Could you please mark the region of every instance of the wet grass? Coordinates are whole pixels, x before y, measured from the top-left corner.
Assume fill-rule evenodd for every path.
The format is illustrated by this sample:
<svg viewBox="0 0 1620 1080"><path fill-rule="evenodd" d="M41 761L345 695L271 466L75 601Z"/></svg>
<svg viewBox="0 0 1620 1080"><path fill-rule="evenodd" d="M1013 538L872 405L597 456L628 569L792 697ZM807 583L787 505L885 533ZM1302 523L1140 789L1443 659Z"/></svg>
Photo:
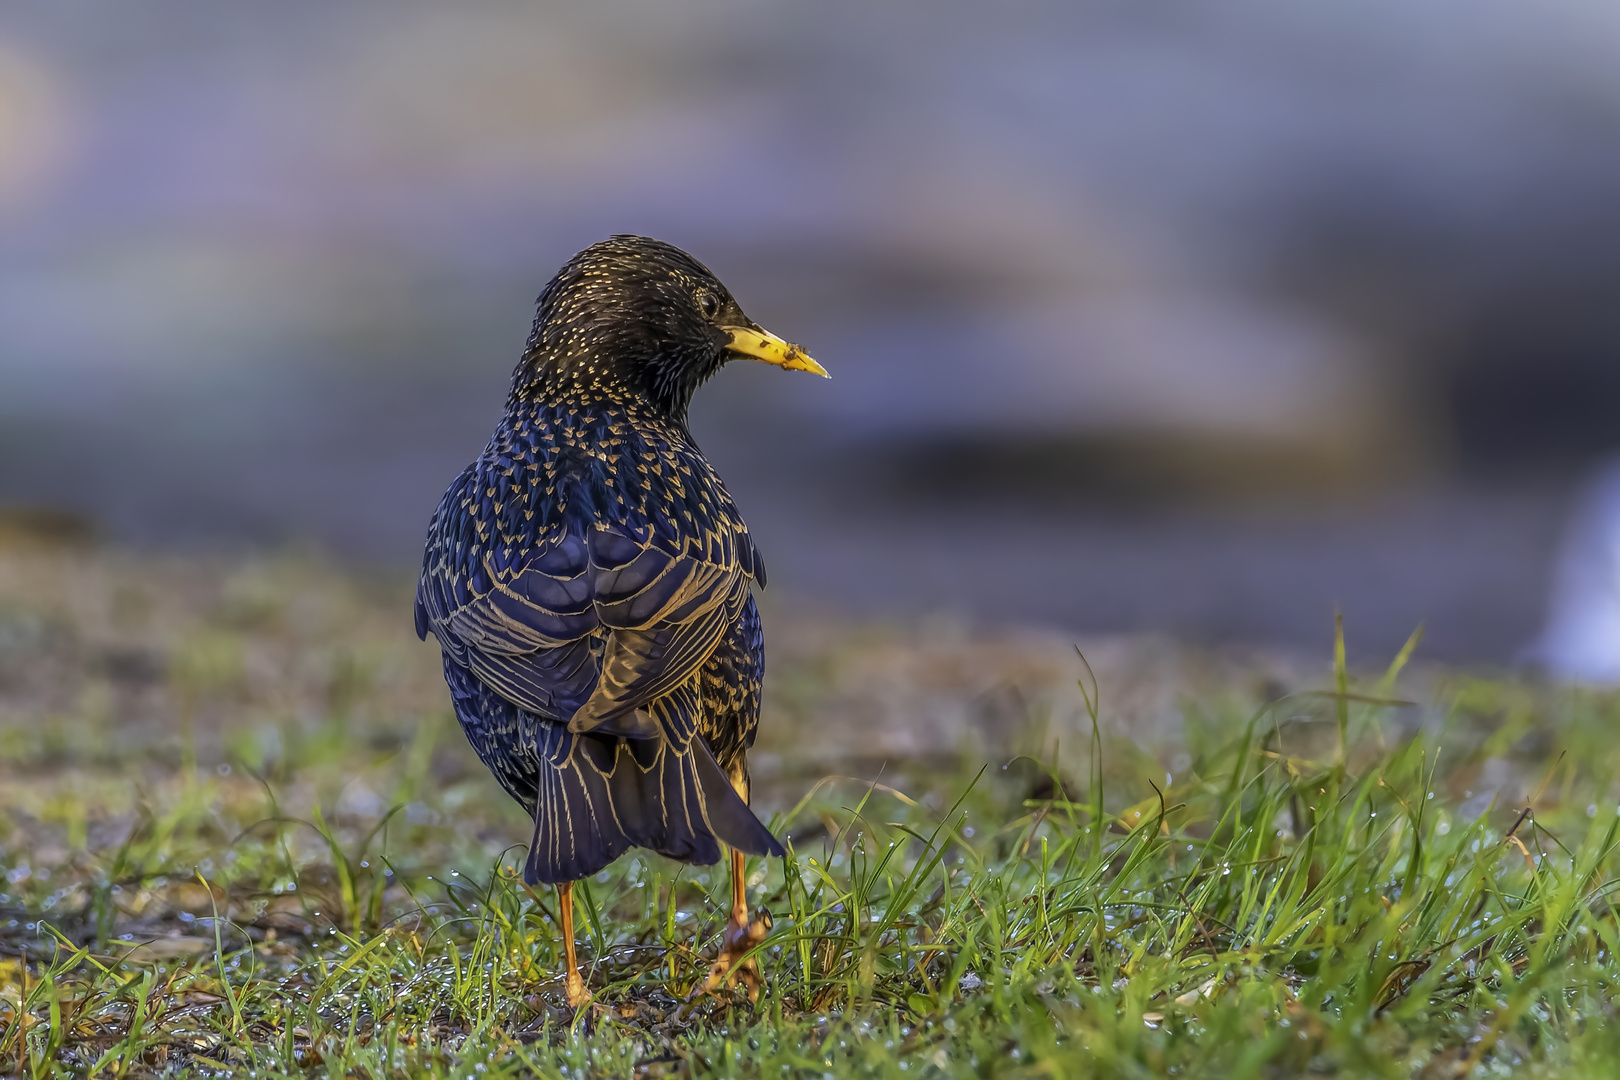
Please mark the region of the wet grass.
<svg viewBox="0 0 1620 1080"><path fill-rule="evenodd" d="M630 856L579 889L581 952L597 1005L575 1012L562 1006L553 892L530 895L514 878L526 832L440 710L399 715L416 675L391 671L388 653L336 648L359 639L348 618L298 619L220 607L211 631L175 630L159 666L177 739L119 737L98 694L8 710L0 727L0 1072L28 1075L639 1076L1608 1076L1620 1051L1615 1012L1619 811L1612 697L1460 675L1425 678L1421 705L1400 700L1403 657L1358 680L1339 657L1320 685L1253 709L1191 700L1173 743L1150 752L1109 731L1109 694L1075 658L1075 698L1096 725L1088 743L1012 759L940 755L855 777L780 777L766 797L789 858L750 862L750 899L775 915L759 958L769 982L763 997L697 995L725 917L723 873ZM229 631L235 619L329 649L319 675L266 696L251 687L272 670L260 630ZM12 619L12 646L49 640Z"/></svg>

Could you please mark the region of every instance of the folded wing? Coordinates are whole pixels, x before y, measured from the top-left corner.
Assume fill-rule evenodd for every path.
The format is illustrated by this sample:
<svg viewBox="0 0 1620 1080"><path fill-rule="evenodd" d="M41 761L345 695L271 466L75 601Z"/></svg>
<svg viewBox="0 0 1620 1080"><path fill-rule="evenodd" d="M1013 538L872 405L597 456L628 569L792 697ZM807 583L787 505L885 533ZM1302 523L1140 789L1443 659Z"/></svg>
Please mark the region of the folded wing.
<svg viewBox="0 0 1620 1080"><path fill-rule="evenodd" d="M688 513L607 515L598 510L609 496L580 478L557 484L554 510L531 532L519 501L493 502L482 494L497 487L474 465L448 491L435 516L417 595L417 633L434 633L448 654L511 703L580 732L643 738L661 735L682 750L696 732L697 717L685 709L650 710L649 706L692 679L741 614L751 581L764 570L741 519L730 506L699 519Z"/></svg>

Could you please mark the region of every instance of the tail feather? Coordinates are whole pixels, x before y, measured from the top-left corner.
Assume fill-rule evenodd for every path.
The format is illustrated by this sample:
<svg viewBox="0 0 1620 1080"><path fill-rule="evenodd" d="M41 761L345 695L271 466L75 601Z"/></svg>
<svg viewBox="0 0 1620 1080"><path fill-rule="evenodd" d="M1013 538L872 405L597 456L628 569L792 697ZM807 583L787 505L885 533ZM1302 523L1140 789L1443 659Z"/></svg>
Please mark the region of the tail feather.
<svg viewBox="0 0 1620 1080"><path fill-rule="evenodd" d="M545 725L535 807L535 829L524 877L529 884L568 882L593 875L633 846L645 847L679 861L708 865L720 860L719 841L749 854L780 856L784 850L727 781L702 738L694 738L682 749L661 738L641 739L570 733L560 725Z"/></svg>
<svg viewBox="0 0 1620 1080"><path fill-rule="evenodd" d="M783 857L786 851L743 800L713 757L707 745L700 738L693 740L697 761L696 774L714 833L731 848L756 856Z"/></svg>

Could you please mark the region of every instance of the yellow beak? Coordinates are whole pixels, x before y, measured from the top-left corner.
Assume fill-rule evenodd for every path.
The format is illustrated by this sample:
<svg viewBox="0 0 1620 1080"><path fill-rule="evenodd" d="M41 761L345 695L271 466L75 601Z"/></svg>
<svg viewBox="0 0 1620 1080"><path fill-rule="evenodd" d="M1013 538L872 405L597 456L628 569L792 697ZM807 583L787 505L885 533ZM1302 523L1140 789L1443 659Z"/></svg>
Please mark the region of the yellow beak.
<svg viewBox="0 0 1620 1080"><path fill-rule="evenodd" d="M734 353L790 370L803 371L829 378L828 372L797 345L788 342L767 331L746 327L729 326L721 328L731 336L727 348Z"/></svg>

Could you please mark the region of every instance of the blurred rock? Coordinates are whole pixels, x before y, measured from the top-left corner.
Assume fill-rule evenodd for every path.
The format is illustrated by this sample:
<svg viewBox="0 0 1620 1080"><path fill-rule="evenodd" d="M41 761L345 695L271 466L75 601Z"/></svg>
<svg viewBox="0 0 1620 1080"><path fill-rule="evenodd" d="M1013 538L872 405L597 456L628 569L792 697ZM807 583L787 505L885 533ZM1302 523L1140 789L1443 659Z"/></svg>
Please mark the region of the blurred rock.
<svg viewBox="0 0 1620 1080"><path fill-rule="evenodd" d="M1582 492L1566 529L1549 597L1547 623L1539 639L1528 649L1525 658L1560 679L1620 686L1620 461L1614 461L1598 473Z"/></svg>
<svg viewBox="0 0 1620 1080"><path fill-rule="evenodd" d="M86 548L94 542L99 533L95 525L87 516L54 507L9 507L0 505L0 547Z"/></svg>

